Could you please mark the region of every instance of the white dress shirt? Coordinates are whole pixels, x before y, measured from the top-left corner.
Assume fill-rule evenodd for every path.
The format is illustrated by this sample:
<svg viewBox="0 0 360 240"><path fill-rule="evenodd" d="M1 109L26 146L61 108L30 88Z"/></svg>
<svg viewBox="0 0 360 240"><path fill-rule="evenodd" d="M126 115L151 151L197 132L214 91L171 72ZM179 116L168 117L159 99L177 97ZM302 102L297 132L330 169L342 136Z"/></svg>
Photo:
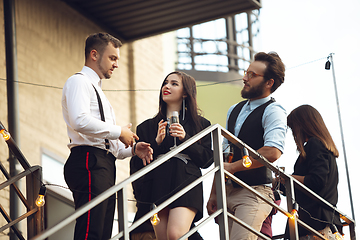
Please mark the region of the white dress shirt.
<svg viewBox="0 0 360 240"><path fill-rule="evenodd" d="M106 150L105 143L105 139L108 139L110 144L110 151L116 158L121 159L132 156L132 147L125 148L125 146L119 139L121 132L121 127L116 125L114 112L110 103L104 94L101 88L102 81L101 80L95 71L88 67L84 66L81 72L70 77L64 85L62 95L62 108L63 116L67 126L68 135L71 141L68 145L69 148L82 145L92 146ZM105 122L101 120L98 101L94 87L96 88L100 96L104 110Z"/></svg>

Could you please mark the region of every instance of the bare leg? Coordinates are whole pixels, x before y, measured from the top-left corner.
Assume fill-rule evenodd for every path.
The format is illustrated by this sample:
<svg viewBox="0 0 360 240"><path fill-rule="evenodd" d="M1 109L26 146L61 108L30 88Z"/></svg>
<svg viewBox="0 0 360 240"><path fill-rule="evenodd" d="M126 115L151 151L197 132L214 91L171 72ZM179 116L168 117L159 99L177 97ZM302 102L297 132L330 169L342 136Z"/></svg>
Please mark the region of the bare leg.
<svg viewBox="0 0 360 240"><path fill-rule="evenodd" d="M158 213L158 217L160 218L160 222L158 225L154 226L153 226L157 240L167 240L167 229L168 223L169 209L170 208L166 207Z"/></svg>
<svg viewBox="0 0 360 240"><path fill-rule="evenodd" d="M178 207L173 209L166 208L159 212L158 215L160 219L160 223L156 226L154 226L155 233L158 240L176 240L182 236L189 231L192 222L196 214L196 210L191 208L182 207Z"/></svg>
<svg viewBox="0 0 360 240"><path fill-rule="evenodd" d="M179 238L189 231L192 222L196 214L196 210L192 208L180 207L176 207L178 208L171 209L169 212L168 225L168 240L175 240Z"/></svg>

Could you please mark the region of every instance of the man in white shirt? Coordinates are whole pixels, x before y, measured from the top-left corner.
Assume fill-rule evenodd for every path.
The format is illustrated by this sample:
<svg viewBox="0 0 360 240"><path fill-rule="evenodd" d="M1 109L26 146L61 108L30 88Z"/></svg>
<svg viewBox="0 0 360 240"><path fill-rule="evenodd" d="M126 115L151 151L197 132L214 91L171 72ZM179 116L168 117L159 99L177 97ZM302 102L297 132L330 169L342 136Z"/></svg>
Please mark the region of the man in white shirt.
<svg viewBox="0 0 360 240"><path fill-rule="evenodd" d="M138 141L138 136L130 130L131 124L121 127L116 125L114 112L110 103L101 89L102 79L109 79L114 71L118 66L118 62L120 55L120 48L122 44L119 40L106 33L97 33L89 36L86 41L85 52L85 65L82 70L69 78L63 87L62 104L63 117L67 125L67 130L70 141L69 146L71 153L64 167L64 174L65 180L73 194L76 210L80 207L115 184L115 160L137 155L145 162L149 163L152 159L152 150L149 143L140 142L133 144L134 138ZM95 239L107 239L111 238L115 207L115 194L77 219L75 228L74 239L82 239L86 240Z"/></svg>

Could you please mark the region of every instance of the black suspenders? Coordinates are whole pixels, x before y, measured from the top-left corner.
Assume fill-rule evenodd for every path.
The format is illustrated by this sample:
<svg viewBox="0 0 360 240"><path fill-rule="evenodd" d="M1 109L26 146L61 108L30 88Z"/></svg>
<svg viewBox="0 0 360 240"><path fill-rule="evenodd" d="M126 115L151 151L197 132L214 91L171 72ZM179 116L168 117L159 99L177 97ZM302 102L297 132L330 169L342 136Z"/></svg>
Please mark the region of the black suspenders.
<svg viewBox="0 0 360 240"><path fill-rule="evenodd" d="M92 85L96 93L98 101L99 108L101 119L104 123L105 122L105 118L103 108L102 102L99 94L94 85ZM109 151L110 147L109 140L107 139L105 139L105 146L107 150L107 154ZM79 72L75 74L79 74L83 75L83 74Z"/></svg>
<svg viewBox="0 0 360 240"><path fill-rule="evenodd" d="M93 87L96 93L98 101L99 108L101 119L101 120L105 122L105 120L103 108L102 102L99 94L94 85L93 86ZM108 139L105 139L105 146L108 151L109 151L110 146L109 141Z"/></svg>

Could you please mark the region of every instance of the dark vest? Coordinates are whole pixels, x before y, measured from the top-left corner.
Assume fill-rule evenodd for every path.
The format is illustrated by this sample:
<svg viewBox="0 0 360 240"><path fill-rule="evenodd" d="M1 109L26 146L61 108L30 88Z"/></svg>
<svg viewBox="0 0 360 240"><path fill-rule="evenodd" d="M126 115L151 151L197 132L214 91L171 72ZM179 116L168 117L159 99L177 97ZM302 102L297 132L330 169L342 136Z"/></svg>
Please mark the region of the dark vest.
<svg viewBox="0 0 360 240"><path fill-rule="evenodd" d="M253 110L249 116L245 120L243 124L237 137L252 148L252 149L257 150L264 146L264 141L263 137L264 133L264 129L262 126L262 118L264 111L267 106L276 101L272 98L267 102ZM263 184L272 183L272 174L270 170L264 166L259 168L248 170L236 172L234 175L241 180L251 186L259 185ZM228 130L234 135L235 129L234 131L236 120L242 108L247 101L242 101L236 105L230 114L228 121ZM234 147L234 161L242 160L242 151L238 147ZM234 187L241 187L237 184L233 183Z"/></svg>

